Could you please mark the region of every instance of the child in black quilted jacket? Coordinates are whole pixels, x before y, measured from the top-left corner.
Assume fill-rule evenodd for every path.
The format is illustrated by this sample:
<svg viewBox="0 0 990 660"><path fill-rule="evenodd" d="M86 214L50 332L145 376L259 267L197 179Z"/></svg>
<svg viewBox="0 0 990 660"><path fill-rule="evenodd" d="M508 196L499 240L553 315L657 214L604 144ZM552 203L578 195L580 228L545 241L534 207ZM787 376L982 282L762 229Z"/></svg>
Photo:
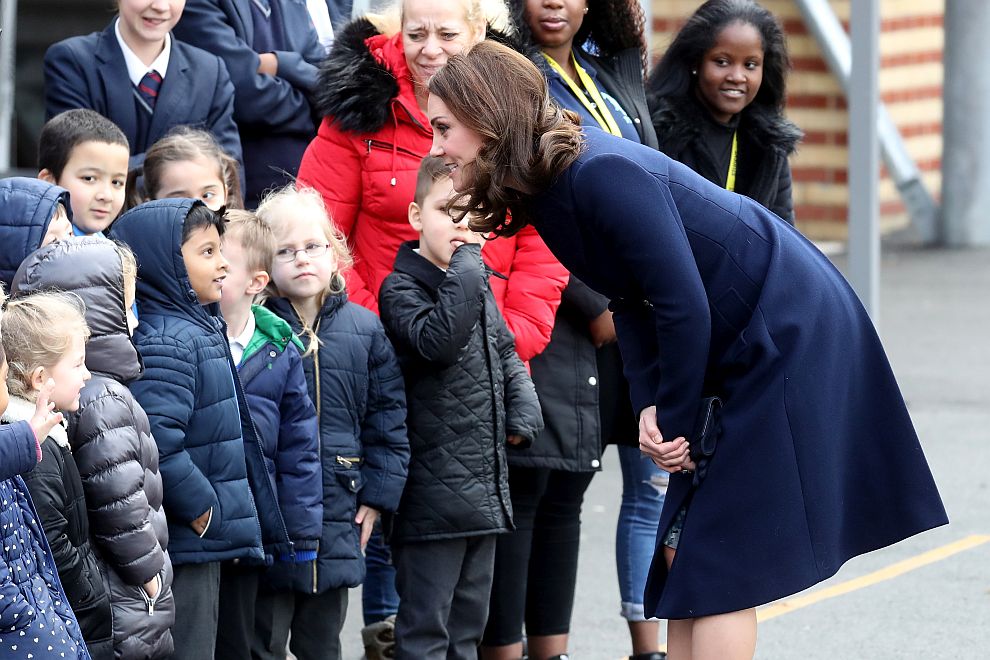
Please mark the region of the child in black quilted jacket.
<svg viewBox="0 0 990 660"><path fill-rule="evenodd" d="M467 229L467 217L456 223L446 211L453 189L447 170L438 158L425 158L420 168L415 200L409 207L409 223L420 233L420 240L401 245L393 271L384 281L379 298L381 317L398 354L406 383L411 460L407 482L395 521L393 542L400 604L396 622L396 658L475 658L487 617L494 564L495 535L513 529L504 446L530 443L544 426L536 393L490 290L487 270L481 259L481 236Z"/></svg>

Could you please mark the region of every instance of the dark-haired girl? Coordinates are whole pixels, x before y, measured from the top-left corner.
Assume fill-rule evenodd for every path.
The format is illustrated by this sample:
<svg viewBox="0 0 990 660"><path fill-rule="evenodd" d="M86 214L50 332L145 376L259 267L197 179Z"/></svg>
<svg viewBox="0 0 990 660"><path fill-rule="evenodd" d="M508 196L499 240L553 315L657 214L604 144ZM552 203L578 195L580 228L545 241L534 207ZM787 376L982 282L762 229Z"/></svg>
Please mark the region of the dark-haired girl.
<svg viewBox="0 0 990 660"><path fill-rule="evenodd" d="M602 443L616 443L623 475L622 503L616 536L616 554L623 616L628 620L635 660L659 657L658 622L644 620L642 596L653 551L663 496L657 485L662 472L638 450L635 422L629 401L608 300L571 275L565 288L548 347L530 363L547 427L530 449L509 451L509 473L516 531L497 540L496 573L482 655L487 660L507 660L521 657L523 627L527 635L529 657L539 660L557 657L567 651L579 552L581 509L584 495L600 463ZM554 101L578 114L583 124L599 127L611 134L656 148L657 140L650 122L644 88L644 17L637 0L509 0L508 4L518 31L521 49L544 74Z"/></svg>
<svg viewBox="0 0 990 660"><path fill-rule="evenodd" d="M751 0L708 0L688 19L649 78L647 89L652 120L662 152L688 166L715 184L752 198L792 224L794 217L788 159L801 137L801 131L783 116L786 71L789 65L784 33L774 15Z"/></svg>
<svg viewBox="0 0 990 660"><path fill-rule="evenodd" d="M760 204L716 185L661 153L586 124L551 102L544 76L524 57L503 46L484 41L467 54L455 56L429 82L428 114L434 130L433 154L455 171L453 212L473 212L472 229L510 235L531 222L570 273L610 299L634 412L638 412L640 448L670 476L644 602L646 615L668 619L668 649L672 660L746 660L756 652L756 606L803 590L833 575L847 560L948 522L915 430L873 324L847 281L812 244ZM721 398L721 416L702 417L705 398ZM699 417L719 433L704 433L712 442L698 443Z"/></svg>

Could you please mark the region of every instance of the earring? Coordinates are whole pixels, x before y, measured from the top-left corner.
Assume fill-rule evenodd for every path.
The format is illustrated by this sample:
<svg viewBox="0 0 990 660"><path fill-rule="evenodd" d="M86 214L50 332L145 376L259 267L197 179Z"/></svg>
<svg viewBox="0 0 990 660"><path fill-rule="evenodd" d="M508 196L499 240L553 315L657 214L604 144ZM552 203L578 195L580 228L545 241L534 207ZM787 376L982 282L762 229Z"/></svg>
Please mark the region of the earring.
<svg viewBox="0 0 990 660"><path fill-rule="evenodd" d="M584 14L587 14L589 10L590 9L586 6L583 11Z"/></svg>
<svg viewBox="0 0 990 660"><path fill-rule="evenodd" d="M692 75L697 75L697 69L692 69L691 72Z"/></svg>

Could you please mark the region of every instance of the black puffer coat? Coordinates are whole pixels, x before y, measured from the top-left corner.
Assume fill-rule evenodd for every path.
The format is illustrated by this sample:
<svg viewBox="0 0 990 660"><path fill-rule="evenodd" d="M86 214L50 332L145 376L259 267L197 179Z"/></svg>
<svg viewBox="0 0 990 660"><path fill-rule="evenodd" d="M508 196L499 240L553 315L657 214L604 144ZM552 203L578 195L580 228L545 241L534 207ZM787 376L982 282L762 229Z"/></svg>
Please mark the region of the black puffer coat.
<svg viewBox="0 0 990 660"><path fill-rule="evenodd" d="M51 548L56 567L66 595L79 623L80 629L93 660L108 660L113 657L110 596L96 553L92 551L85 497L79 473L70 449L64 426L56 425L41 444L43 459L30 472L24 473L23 477L36 508ZM20 398L11 397L7 410L2 417L6 421L26 421L34 414L34 403Z"/></svg>
<svg viewBox="0 0 990 660"><path fill-rule="evenodd" d="M801 130L782 116L772 114L752 103L739 114L738 137L738 159L736 192L752 198L791 224L794 220L791 173L788 158L794 151L802 136ZM700 102L690 97L663 97L649 96L652 121L657 134L660 150L673 159L686 163L699 174L718 185L723 185L726 172L718 170L717 161L704 138L704 122L713 121Z"/></svg>
<svg viewBox="0 0 990 660"><path fill-rule="evenodd" d="M113 613L114 650L117 660L140 660L169 657L174 649L170 631L175 615L171 589L172 569L166 550L168 539L167 522L162 507L163 488L158 468L159 456L147 416L124 385L142 376L143 367L127 330L121 260L113 244L101 238L84 237L56 243L36 251L20 266L13 284L22 293L51 289L69 290L84 300L91 336L87 346L86 365L93 375L81 391L79 409L69 415L69 439L84 489L93 541L107 569ZM159 576L162 587L154 600L147 597L141 585Z"/></svg>
<svg viewBox="0 0 990 660"><path fill-rule="evenodd" d="M512 337L496 307L478 245L463 245L456 250L445 272L415 252L416 242L402 244L396 258L394 271L384 280L379 299L382 320L399 356L406 383L411 458L409 475L395 522L395 539L404 542L475 536L509 531L513 528L505 452L505 436L515 433L532 442L544 426L534 386L516 353Z"/></svg>

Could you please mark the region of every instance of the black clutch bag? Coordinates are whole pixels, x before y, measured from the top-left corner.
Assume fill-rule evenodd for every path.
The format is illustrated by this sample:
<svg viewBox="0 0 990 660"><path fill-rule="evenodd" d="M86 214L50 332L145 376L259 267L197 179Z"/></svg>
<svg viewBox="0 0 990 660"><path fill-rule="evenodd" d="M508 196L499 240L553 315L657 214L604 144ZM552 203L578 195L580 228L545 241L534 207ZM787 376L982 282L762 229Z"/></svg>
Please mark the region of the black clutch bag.
<svg viewBox="0 0 990 660"><path fill-rule="evenodd" d="M718 440L721 433L721 415L722 401L717 396L703 398L690 439L690 456L696 467L694 472L693 483L695 487L699 486L706 476L710 462L715 452Z"/></svg>

